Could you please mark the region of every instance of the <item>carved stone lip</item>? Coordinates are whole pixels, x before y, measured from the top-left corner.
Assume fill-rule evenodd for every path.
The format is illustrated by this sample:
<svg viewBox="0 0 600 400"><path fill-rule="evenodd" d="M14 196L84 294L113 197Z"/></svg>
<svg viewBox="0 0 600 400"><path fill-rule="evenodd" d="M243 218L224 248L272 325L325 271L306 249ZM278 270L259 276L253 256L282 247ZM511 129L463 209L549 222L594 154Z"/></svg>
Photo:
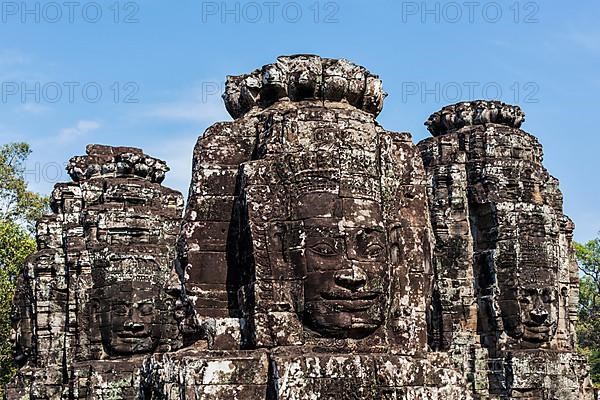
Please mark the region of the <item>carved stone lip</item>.
<svg viewBox="0 0 600 400"><path fill-rule="evenodd" d="M351 326L351 328L356 329L367 329L371 330L372 329L376 329L378 326L378 324L366 322L358 321L354 321L353 319Z"/></svg>
<svg viewBox="0 0 600 400"><path fill-rule="evenodd" d="M129 333L125 334L118 334L117 336L120 340L125 341L129 340L134 341L147 338L150 337L150 334L146 332L142 332L144 333L136 334Z"/></svg>
<svg viewBox="0 0 600 400"><path fill-rule="evenodd" d="M328 303L332 307L339 311L344 312L360 312L365 311L370 309L377 304L377 295L370 294L370 296L356 297L341 297L339 296L327 298L328 297L323 296L324 302Z"/></svg>
<svg viewBox="0 0 600 400"><path fill-rule="evenodd" d="M379 293L371 292L342 292L344 293L336 292L324 292L320 294L324 299L329 300L355 301L365 300L370 301L374 300L379 297Z"/></svg>
<svg viewBox="0 0 600 400"><path fill-rule="evenodd" d="M376 304L376 302L372 300L335 300L336 306L340 311L351 312L359 312L368 310Z"/></svg>
<svg viewBox="0 0 600 400"><path fill-rule="evenodd" d="M527 325L526 323L526 330L530 331L530 332L538 334L543 333L547 333L550 331L550 327L549 326L545 326Z"/></svg>

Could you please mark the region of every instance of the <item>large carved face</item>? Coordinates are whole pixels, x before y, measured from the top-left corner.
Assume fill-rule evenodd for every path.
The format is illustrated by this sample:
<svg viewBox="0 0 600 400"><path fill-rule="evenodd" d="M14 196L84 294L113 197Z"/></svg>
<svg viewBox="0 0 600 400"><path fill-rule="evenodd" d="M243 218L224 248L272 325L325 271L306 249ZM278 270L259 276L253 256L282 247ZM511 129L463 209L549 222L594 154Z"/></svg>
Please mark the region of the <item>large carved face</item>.
<svg viewBox="0 0 600 400"><path fill-rule="evenodd" d="M505 330L509 336L534 344L539 344L550 341L556 332L558 316L558 294L556 288L552 286L532 286L520 287L516 289L516 299L503 302L503 315Z"/></svg>
<svg viewBox="0 0 600 400"><path fill-rule="evenodd" d="M300 254L294 261L296 268L301 270L304 277L304 299L303 322L311 329L326 337L342 337L361 338L373 333L384 321L389 271L386 238L379 204L373 201L356 199L340 199L335 195L327 193L309 193L301 198L298 204L297 217L302 220L299 235L303 243Z"/></svg>
<svg viewBox="0 0 600 400"><path fill-rule="evenodd" d="M163 312L160 297L160 291L147 282L118 282L104 288L99 305L100 327L103 346L110 355L123 355L145 353L151 352L156 348L161 335L161 328Z"/></svg>

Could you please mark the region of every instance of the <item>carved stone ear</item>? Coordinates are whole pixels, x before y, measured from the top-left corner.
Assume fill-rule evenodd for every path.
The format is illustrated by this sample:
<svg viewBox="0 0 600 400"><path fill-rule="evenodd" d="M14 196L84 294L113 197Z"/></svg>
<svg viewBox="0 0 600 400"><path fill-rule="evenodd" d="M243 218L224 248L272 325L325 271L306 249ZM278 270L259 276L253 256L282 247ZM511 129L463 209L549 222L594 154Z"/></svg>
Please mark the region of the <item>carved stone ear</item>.
<svg viewBox="0 0 600 400"><path fill-rule="evenodd" d="M101 308L99 299L95 298L96 294L92 294L92 298L89 302L87 308L87 321L88 329L87 329L90 348L90 355L92 359L102 359L103 350L101 332Z"/></svg>
<svg viewBox="0 0 600 400"><path fill-rule="evenodd" d="M275 235L281 241L277 244L282 247L283 260L285 261L291 277L301 279L306 273L306 267L303 256L302 241L302 236L304 232L303 223L300 221L287 221L285 222L277 222L276 227L271 234L271 236Z"/></svg>
<svg viewBox="0 0 600 400"><path fill-rule="evenodd" d="M100 326L101 324L100 305L100 301L97 299L91 299L88 306L89 310L89 318L90 338L91 343L101 342Z"/></svg>
<svg viewBox="0 0 600 400"><path fill-rule="evenodd" d="M268 237L268 243L269 249L276 253L275 258L276 256L277 261L287 261L286 234L286 223L281 221L275 221L269 224Z"/></svg>

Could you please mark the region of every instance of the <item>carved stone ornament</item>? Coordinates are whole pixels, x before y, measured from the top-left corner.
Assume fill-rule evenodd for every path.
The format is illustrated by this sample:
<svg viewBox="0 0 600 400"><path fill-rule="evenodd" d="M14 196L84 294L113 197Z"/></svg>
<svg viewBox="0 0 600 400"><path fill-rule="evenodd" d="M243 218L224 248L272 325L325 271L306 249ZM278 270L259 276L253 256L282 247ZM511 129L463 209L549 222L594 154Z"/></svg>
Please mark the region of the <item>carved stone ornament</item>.
<svg viewBox="0 0 600 400"><path fill-rule="evenodd" d="M473 101L447 106L425 122L433 137L414 145L409 133L387 131L375 121L386 97L380 78L352 62L309 55L283 56L249 74L227 78L224 102L234 121L215 123L198 140L193 153L193 170L186 208L180 193L160 185L168 169L165 163L131 147L88 146L87 155L73 158L67 167L73 182L57 184L52 195L52 213L37 223L38 251L28 258L19 277L14 306L15 359L21 367L8 386L8 399L209 399L213 400L344 399L594 399L586 360L574 351L578 295L578 275L572 244L574 224L563 214L559 183L542 166L542 149L536 138L519 129L525 117L520 108L493 101Z"/></svg>

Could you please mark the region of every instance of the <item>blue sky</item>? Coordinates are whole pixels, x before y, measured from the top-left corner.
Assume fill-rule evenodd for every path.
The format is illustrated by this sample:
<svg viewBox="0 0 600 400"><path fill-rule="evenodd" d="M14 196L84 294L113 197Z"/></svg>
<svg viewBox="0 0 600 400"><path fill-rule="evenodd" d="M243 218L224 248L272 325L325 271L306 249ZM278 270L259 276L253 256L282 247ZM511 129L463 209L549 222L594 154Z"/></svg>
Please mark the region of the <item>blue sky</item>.
<svg viewBox="0 0 600 400"><path fill-rule="evenodd" d="M26 168L31 189L47 194L56 181L67 180L62 168L70 156L84 153L85 143L140 146L148 153L167 160L172 169L165 183L186 193L189 181L193 146L198 136L213 122L229 119L219 95L226 75L246 73L285 54L308 53L351 60L380 75L389 94L379 120L386 129L412 132L415 142L429 135L423 124L427 117L444 105L472 98L496 98L523 107L528 119L522 128L536 135L544 146L546 167L560 179L567 213L577 223L576 239L582 241L592 238L600 229L600 211L598 106L600 46L600 3L596 0L564 1L427 1L257 1L225 2L178 0L174 2L147 0L137 2L102 0L97 2L81 1L2 2L0 20L0 81L2 86L0 112L0 142L28 141L34 149Z"/></svg>

